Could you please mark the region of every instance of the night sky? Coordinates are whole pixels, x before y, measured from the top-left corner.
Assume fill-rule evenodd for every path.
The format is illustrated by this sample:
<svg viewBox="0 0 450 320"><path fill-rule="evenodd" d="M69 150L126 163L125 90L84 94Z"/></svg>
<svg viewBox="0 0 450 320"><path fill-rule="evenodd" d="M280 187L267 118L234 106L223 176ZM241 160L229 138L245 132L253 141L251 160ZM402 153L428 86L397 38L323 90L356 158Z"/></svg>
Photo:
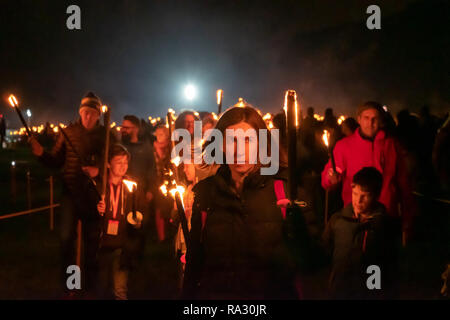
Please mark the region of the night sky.
<svg viewBox="0 0 450 320"><path fill-rule="evenodd" d="M367 100L375 100L388 105L395 114L404 107L416 112L427 103L434 113L441 114L450 110L450 1L413 0L391 1L185 1L77 1L30 1L7 0L0 3L0 93L3 99L0 109L12 127L20 124L6 101L8 94L15 93L24 108L31 107L35 124L45 121L64 122L76 119L81 97L90 89L113 109L113 120L120 121L123 114L135 114L141 117L164 115L169 106L178 111L191 107L199 111L216 111L215 93L218 88L224 89L224 106L233 105L240 96L266 113L280 111L286 89L296 89L303 107L314 106L321 114L326 107L333 107L337 114L351 114L358 104ZM72 4L80 5L82 30L71 31L66 28L66 8ZM366 25L366 9L372 3L381 7L381 30L367 30ZM183 87L190 82L199 90L197 99L190 103L183 97Z"/></svg>

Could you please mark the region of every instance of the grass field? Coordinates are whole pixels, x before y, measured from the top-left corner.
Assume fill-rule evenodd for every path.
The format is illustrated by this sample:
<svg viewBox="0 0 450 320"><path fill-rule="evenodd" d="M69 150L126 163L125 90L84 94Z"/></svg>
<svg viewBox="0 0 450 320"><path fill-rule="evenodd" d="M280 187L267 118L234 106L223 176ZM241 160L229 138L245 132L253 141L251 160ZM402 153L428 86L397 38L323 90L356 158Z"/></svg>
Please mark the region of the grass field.
<svg viewBox="0 0 450 320"><path fill-rule="evenodd" d="M49 210L41 212L0 221L0 299L61 299L61 289L59 279L58 209L55 209L56 229L51 232L49 228ZM401 249L400 270L398 277L398 299L440 299L439 293L442 283L440 277L449 256L449 208L429 202L421 203L422 214L418 222L419 227L416 239L405 249ZM57 172L52 172L42 167L31 155L27 148L17 147L17 149L0 151L0 202L0 216L27 209L26 188L26 171L30 169L32 180L32 207L47 205L49 200L48 183L45 179L52 174L57 178ZM139 268L130 275L129 299L175 299L177 295L176 261L171 243L156 243L153 236L149 235L143 260ZM312 290L305 298L316 299L324 298L324 289L326 284L327 270L320 270L306 278L305 285ZM13 198L11 192L11 163L16 160L17 198ZM59 180L55 184L55 202L57 202L61 187Z"/></svg>

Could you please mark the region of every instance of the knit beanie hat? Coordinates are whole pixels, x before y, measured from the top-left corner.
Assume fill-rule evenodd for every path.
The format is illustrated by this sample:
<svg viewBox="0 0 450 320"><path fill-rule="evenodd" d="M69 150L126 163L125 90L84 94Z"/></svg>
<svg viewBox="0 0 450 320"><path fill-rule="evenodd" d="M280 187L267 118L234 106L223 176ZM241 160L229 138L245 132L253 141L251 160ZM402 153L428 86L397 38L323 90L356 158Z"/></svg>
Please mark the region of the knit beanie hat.
<svg viewBox="0 0 450 320"><path fill-rule="evenodd" d="M81 103L79 109L86 107L92 108L96 110L100 113L101 113L101 109L102 103L100 99L92 92L88 92L85 97L82 98Z"/></svg>

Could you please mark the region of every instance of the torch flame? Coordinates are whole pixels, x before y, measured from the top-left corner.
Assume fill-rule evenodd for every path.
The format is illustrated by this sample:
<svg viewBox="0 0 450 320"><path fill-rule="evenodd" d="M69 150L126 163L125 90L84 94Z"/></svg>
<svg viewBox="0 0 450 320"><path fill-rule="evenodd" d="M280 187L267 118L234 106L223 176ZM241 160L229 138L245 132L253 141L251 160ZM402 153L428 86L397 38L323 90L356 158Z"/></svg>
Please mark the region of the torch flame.
<svg viewBox="0 0 450 320"><path fill-rule="evenodd" d="M177 185L177 186L169 191L173 198L174 196L174 199L177 192L180 194L182 200L183 202L183 195L185 191L185 188L183 186L179 185Z"/></svg>
<svg viewBox="0 0 450 320"><path fill-rule="evenodd" d="M263 120L270 120L272 117L270 113L266 113L263 117Z"/></svg>
<svg viewBox="0 0 450 320"><path fill-rule="evenodd" d="M239 107L244 107L244 102L243 98L239 98L238 103L239 101Z"/></svg>
<svg viewBox="0 0 450 320"><path fill-rule="evenodd" d="M341 125L346 118L344 117L346 116L341 115L338 120L338 124Z"/></svg>
<svg viewBox="0 0 450 320"><path fill-rule="evenodd" d="M174 164L175 164L176 167L178 167L181 162L181 158L178 156L174 158L170 161Z"/></svg>
<svg viewBox="0 0 450 320"><path fill-rule="evenodd" d="M167 196L168 193L167 188L165 184L164 184L160 186L160 189L164 196Z"/></svg>
<svg viewBox="0 0 450 320"><path fill-rule="evenodd" d="M162 192L166 197L170 193L173 198L175 198L177 191L180 195L183 202L183 195L185 191L185 189L184 187L180 185L175 185L177 186L169 190L168 191L167 186L168 185L164 184L160 186L161 193Z"/></svg>
<svg viewBox="0 0 450 320"><path fill-rule="evenodd" d="M10 104L11 104L12 107L18 107L18 102L15 96L11 94L8 99Z"/></svg>
<svg viewBox="0 0 450 320"><path fill-rule="evenodd" d="M104 104L101 108L102 113L106 113L108 111L108 107L105 105Z"/></svg>
<svg viewBox="0 0 450 320"><path fill-rule="evenodd" d="M220 89L218 90L217 91L217 104L220 104L222 100L223 91Z"/></svg>
<svg viewBox="0 0 450 320"><path fill-rule="evenodd" d="M329 141L330 133L326 130L324 130L324 132L322 136L322 140L323 140L325 145L327 146L325 147L329 147Z"/></svg>
<svg viewBox="0 0 450 320"><path fill-rule="evenodd" d="M113 128L116 126L116 122L112 122L114 123L111 123L110 127Z"/></svg>
<svg viewBox="0 0 450 320"><path fill-rule="evenodd" d="M137 183L133 181L124 179L123 182L126 186L129 191L129 192L133 192L133 187L137 188Z"/></svg>

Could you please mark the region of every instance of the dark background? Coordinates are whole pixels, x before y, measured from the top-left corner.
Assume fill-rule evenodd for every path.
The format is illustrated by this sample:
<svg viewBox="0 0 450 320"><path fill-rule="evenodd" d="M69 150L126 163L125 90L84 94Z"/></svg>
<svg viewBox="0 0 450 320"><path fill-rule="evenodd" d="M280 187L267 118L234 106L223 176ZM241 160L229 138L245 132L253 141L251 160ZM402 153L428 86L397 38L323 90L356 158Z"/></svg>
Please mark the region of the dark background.
<svg viewBox="0 0 450 320"><path fill-rule="evenodd" d="M19 126L18 120L6 103L8 94L15 93L24 108L32 108L33 123L69 121L76 118L81 97L89 90L94 91L107 104L114 108L113 120L120 121L122 114L133 113L142 117L163 115L169 106L178 111L189 106L199 110L216 111L215 90L221 87L224 91L224 106L232 105L241 97L266 112L278 112L283 102L285 89L297 89L303 106L314 106L321 114L326 107L334 107L337 113L351 114L358 104L367 100L377 100L389 106L394 113L404 108L416 111L425 104L429 104L433 113L442 114L450 109L449 59L450 55L449 31L450 2L425 0L377 1L185 1L141 1L133 0L111 1L23 1L1 1L0 16L0 94L2 98L0 109L11 126ZM72 4L80 5L82 30L71 31L66 28L66 8ZM366 9L372 3L381 7L381 30L367 30L366 25ZM199 92L198 98L190 105L183 97L183 87L188 83L196 84Z"/></svg>

